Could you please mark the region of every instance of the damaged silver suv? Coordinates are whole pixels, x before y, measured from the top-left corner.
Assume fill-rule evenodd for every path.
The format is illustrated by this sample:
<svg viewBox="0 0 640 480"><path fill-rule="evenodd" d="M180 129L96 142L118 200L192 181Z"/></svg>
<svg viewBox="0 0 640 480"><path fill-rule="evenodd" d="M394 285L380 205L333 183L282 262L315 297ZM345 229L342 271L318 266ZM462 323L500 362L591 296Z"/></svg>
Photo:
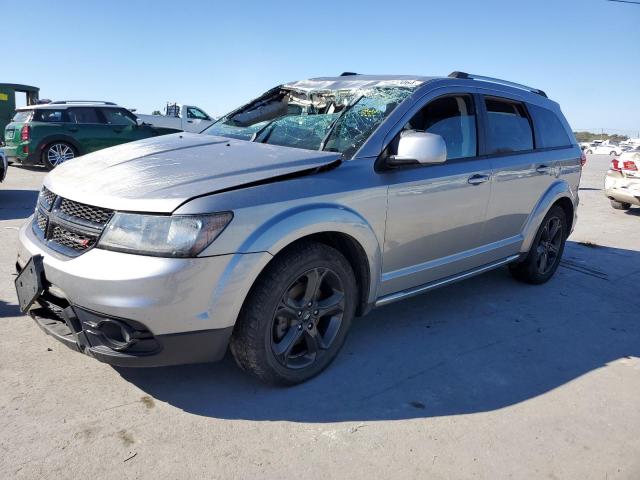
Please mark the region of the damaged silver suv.
<svg viewBox="0 0 640 480"><path fill-rule="evenodd" d="M508 264L515 278L534 284L546 282L557 269L566 239L575 224L582 153L558 105L539 90L500 80L455 72L448 77L344 75L282 84L220 119L201 135L182 133L140 141L103 150L63 164L46 177L33 217L20 231L16 286L21 310L28 312L42 329L74 349L111 364L121 366L154 366L219 360L229 348L239 366L268 383L296 384L321 372L337 354L356 314Z"/></svg>

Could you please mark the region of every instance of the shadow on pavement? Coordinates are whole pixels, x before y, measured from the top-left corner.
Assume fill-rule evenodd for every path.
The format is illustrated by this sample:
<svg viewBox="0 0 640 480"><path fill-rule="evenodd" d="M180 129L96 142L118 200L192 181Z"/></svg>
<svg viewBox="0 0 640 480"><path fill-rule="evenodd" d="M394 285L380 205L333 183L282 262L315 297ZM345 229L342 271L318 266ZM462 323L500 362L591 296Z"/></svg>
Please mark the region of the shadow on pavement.
<svg viewBox="0 0 640 480"><path fill-rule="evenodd" d="M0 221L4 220L23 219L28 217L33 213L39 192L36 190L11 190L3 189L0 185Z"/></svg>
<svg viewBox="0 0 640 480"><path fill-rule="evenodd" d="M636 296L620 302L618 277L631 284L640 282L640 252L603 247L595 249L568 242L562 266L550 282L541 286L530 286L513 281L505 268L418 297L381 308L354 322L349 338L335 362L324 373L305 384L290 388L274 388L261 385L237 369L229 357L218 364L149 369L117 369L121 376L157 399L193 414L218 418L302 422L368 421L477 413L507 407L546 393L620 358L640 355L640 325L637 321L640 299Z"/></svg>
<svg viewBox="0 0 640 480"><path fill-rule="evenodd" d="M17 304L12 304L8 303L1 299L0 300L0 318L18 317L23 315L19 308Z"/></svg>

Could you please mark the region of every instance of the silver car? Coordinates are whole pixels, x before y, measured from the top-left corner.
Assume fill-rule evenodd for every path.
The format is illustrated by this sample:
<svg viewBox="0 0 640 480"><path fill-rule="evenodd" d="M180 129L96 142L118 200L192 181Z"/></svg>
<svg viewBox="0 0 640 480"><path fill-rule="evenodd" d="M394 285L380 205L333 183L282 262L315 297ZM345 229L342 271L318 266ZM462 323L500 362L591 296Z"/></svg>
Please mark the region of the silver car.
<svg viewBox="0 0 640 480"><path fill-rule="evenodd" d="M154 366L219 360L229 348L239 367L269 383L296 384L322 372L338 353L355 315L507 264L516 278L536 285L547 281L557 269L566 239L575 224L582 153L558 105L539 90L505 81L455 72L447 77L347 75L292 82L275 88L218 120L202 134L183 133L144 140L104 150L65 163L46 176L34 215L20 231L16 286L20 305L48 333L75 349L110 364L122 366Z"/></svg>

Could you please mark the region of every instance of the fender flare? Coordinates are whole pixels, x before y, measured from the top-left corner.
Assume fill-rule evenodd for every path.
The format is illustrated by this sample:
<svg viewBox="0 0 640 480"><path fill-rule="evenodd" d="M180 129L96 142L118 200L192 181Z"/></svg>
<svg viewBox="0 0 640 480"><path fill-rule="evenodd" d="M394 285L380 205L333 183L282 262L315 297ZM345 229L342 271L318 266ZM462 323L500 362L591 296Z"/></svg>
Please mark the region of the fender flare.
<svg viewBox="0 0 640 480"><path fill-rule="evenodd" d="M47 136L39 141L36 151L38 152L38 160L41 160L42 153L45 147L53 142L57 141L61 141L69 144L73 146L77 152L79 157L85 153L79 142L71 136L64 134L52 134Z"/></svg>
<svg viewBox="0 0 640 480"><path fill-rule="evenodd" d="M573 204L574 216L577 203L577 192L574 193L567 182L563 180L557 180L544 193L536 205L533 211L529 216L522 230L523 240L521 247L521 253L525 253L529 252L531 245L540 226L544 218L553 205L559 200L563 198L567 198Z"/></svg>
<svg viewBox="0 0 640 480"><path fill-rule="evenodd" d="M343 206L332 204L312 204L298 207L284 211L266 221L249 235L239 248L239 252L245 253L258 252L268 252L275 257L282 250L296 241L311 235L333 233L343 234L348 236L360 245L366 256L369 270L369 290L366 296L368 304L376 300L382 265L382 250L378 239L372 226L361 216L356 212Z"/></svg>

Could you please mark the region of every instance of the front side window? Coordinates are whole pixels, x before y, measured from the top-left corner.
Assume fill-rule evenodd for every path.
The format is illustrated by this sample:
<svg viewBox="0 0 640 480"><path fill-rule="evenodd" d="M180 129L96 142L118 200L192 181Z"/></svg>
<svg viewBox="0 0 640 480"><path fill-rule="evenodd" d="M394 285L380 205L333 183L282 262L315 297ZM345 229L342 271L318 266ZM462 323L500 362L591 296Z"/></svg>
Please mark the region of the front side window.
<svg viewBox="0 0 640 480"><path fill-rule="evenodd" d="M485 101L487 113L487 144L489 154L501 154L532 150L534 145L531 125L524 104L518 102L490 97L486 97Z"/></svg>
<svg viewBox="0 0 640 480"><path fill-rule="evenodd" d="M67 111L70 123L85 124L92 124L103 123L99 117L96 109L91 107L77 107L73 108L69 108Z"/></svg>
<svg viewBox="0 0 640 480"><path fill-rule="evenodd" d="M566 147L571 145L571 141L563 125L554 112L545 108L533 105L529 105L529 110L533 117L536 129L536 145L540 148Z"/></svg>
<svg viewBox="0 0 640 480"><path fill-rule="evenodd" d="M477 144L476 117L473 103L470 95L462 95L458 96L450 96L439 98L431 102L423 108L405 125L404 130L413 130L422 131L439 135L444 139L447 147L447 159L453 159L473 157L477 155Z"/></svg>
<svg viewBox="0 0 640 480"><path fill-rule="evenodd" d="M317 86L284 86L271 90L256 100L217 121L202 133L264 143L313 150L320 150L340 152L347 158L351 158L378 126L421 82L389 80L375 84L368 84L361 87L332 89L319 82Z"/></svg>
<svg viewBox="0 0 640 480"><path fill-rule="evenodd" d="M112 125L118 125L129 126L137 124L135 118L127 111L123 109L113 108L102 108L101 111L105 119L107 124Z"/></svg>
<svg viewBox="0 0 640 480"><path fill-rule="evenodd" d="M42 109L44 110L34 110L33 121L44 122L63 122L65 118L64 110Z"/></svg>
<svg viewBox="0 0 640 480"><path fill-rule="evenodd" d="M187 117L192 119L209 120L211 119L203 112L199 109L194 107L188 107L187 110Z"/></svg>

